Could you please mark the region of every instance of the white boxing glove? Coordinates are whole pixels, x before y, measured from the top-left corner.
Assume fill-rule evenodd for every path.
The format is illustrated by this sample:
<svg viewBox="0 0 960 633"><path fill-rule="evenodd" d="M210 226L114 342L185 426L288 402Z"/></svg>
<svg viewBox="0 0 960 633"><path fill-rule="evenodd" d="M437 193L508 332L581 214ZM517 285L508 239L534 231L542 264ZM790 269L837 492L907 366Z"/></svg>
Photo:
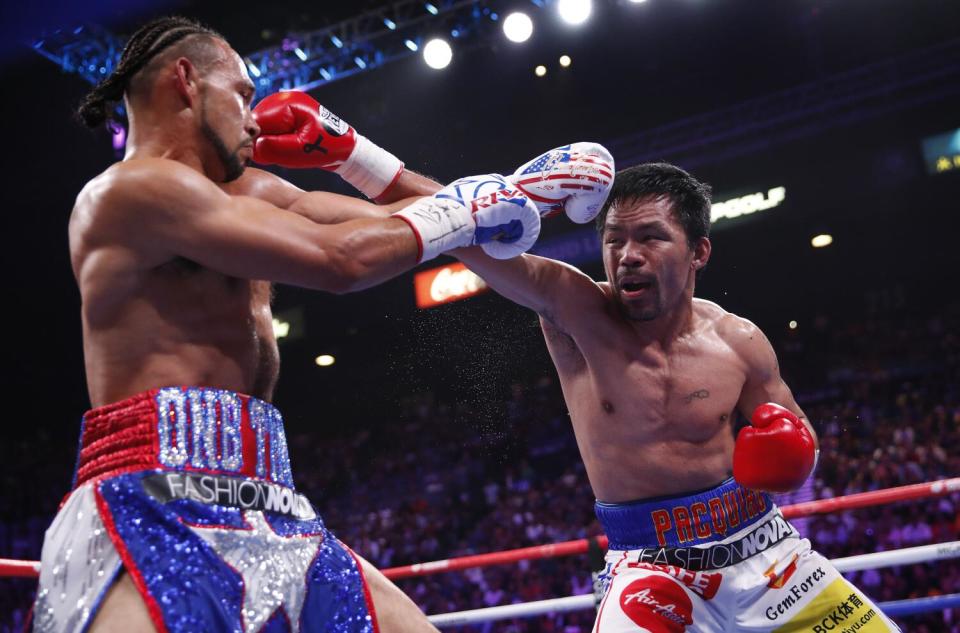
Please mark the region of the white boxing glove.
<svg viewBox="0 0 960 633"><path fill-rule="evenodd" d="M480 245L487 254L496 259L507 259L524 253L536 242L540 228L540 214L536 206L522 193L499 174L489 174L458 179L430 197L421 199L393 215L408 223L416 235L419 246L418 262L429 260L446 251L472 245Z"/></svg>
<svg viewBox="0 0 960 633"><path fill-rule="evenodd" d="M614 180L615 168L613 157L605 147L597 143L579 142L549 150L521 166L507 179L535 202L543 217L549 217L563 210L571 220L580 224L588 222L596 217L608 196Z"/></svg>

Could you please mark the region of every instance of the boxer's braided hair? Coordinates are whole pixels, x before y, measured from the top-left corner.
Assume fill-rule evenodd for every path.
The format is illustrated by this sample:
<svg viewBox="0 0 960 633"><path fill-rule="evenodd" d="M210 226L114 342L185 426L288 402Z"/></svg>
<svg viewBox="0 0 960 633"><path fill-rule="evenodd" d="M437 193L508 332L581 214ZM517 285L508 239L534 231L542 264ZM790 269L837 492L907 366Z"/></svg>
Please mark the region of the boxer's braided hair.
<svg viewBox="0 0 960 633"><path fill-rule="evenodd" d="M122 100L131 78L159 53L190 35L202 34L223 39L219 33L193 20L177 16L157 18L143 26L132 35L124 47L118 65L110 75L96 86L82 101L77 110L77 116L85 125L92 128L102 124L112 118L115 104Z"/></svg>

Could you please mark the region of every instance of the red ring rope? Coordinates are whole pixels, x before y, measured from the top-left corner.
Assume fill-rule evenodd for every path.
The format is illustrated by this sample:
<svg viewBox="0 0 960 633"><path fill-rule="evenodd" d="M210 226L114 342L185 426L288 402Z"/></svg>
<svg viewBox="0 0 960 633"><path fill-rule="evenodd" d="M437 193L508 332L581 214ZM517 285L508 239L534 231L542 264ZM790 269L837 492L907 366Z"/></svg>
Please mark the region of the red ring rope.
<svg viewBox="0 0 960 633"><path fill-rule="evenodd" d="M586 553L592 540L602 549L606 549L607 541L605 535L590 539L582 539L435 561L391 568L382 571L390 579L396 579L429 575L437 573L516 562L522 560L542 559ZM791 518L827 513L909 500L941 496L960 491L960 477L936 481L903 486L784 506L782 510L784 517ZM39 561L24 561L0 559L0 577L39 577Z"/></svg>

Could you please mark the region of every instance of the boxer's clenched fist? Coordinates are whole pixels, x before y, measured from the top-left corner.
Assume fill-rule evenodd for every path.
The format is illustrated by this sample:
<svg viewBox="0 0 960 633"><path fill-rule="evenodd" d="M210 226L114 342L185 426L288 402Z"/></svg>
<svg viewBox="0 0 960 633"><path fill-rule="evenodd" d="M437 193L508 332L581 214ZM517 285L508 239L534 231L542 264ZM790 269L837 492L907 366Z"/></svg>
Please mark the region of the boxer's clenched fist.
<svg viewBox="0 0 960 633"><path fill-rule="evenodd" d="M374 199L382 195L399 177L403 170L403 162L359 134L347 123L321 105L306 93L295 91L286 91L267 96L254 108L253 115L262 132L255 142L253 159L257 162L295 168L313 167L335 172L367 196Z"/></svg>
<svg viewBox="0 0 960 633"><path fill-rule="evenodd" d="M522 165L508 179L535 202L543 217L548 217L564 211L570 219L577 223L586 223L596 217L607 198L614 179L615 169L613 157L602 145L595 143L579 142L553 149Z"/></svg>
<svg viewBox="0 0 960 633"><path fill-rule="evenodd" d="M772 403L766 403L757 407L751 417L751 424L741 429L736 439L733 460L733 474L737 482L749 488L770 492L781 493L791 491L801 486L815 467L817 453L813 436L797 415L782 406Z"/></svg>
<svg viewBox="0 0 960 633"><path fill-rule="evenodd" d="M505 259L522 254L534 244L539 234L540 218L538 209L528 198L498 173L464 178L455 181L431 197L422 199L393 215L408 223L416 234L420 248L419 261L425 261L452 249L479 244L489 256L499 259Z"/></svg>

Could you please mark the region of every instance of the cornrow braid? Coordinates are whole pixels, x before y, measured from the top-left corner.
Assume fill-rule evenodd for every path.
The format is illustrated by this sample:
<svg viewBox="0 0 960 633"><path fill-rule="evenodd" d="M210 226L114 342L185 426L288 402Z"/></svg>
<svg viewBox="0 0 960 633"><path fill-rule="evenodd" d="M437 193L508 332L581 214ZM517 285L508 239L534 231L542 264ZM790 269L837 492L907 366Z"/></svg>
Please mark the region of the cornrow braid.
<svg viewBox="0 0 960 633"><path fill-rule="evenodd" d="M114 104L122 100L131 78L159 53L190 35L203 34L221 38L220 34L191 19L177 16L157 18L143 26L132 35L124 47L118 65L111 74L84 97L77 110L77 117L88 127L92 128L102 124L112 117L114 110Z"/></svg>

